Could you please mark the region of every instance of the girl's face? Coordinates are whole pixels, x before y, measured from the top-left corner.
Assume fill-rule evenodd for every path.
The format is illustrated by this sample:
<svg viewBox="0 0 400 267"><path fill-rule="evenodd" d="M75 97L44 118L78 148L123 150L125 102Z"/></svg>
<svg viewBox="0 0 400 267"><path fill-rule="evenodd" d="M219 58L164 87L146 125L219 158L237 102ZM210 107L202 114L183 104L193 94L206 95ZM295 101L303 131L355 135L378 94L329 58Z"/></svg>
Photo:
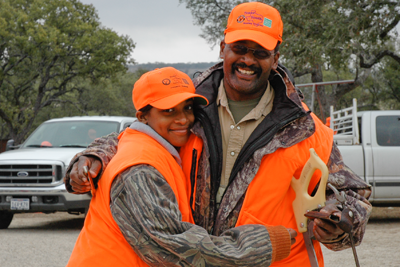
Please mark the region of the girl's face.
<svg viewBox="0 0 400 267"><path fill-rule="evenodd" d="M189 99L185 101L172 108L164 110L158 109L153 107L149 111L144 113L139 111L135 114L139 121L148 125L151 127L160 135L175 147L178 148L186 144L189 138L190 134L190 129L194 123L193 104L193 99Z"/></svg>

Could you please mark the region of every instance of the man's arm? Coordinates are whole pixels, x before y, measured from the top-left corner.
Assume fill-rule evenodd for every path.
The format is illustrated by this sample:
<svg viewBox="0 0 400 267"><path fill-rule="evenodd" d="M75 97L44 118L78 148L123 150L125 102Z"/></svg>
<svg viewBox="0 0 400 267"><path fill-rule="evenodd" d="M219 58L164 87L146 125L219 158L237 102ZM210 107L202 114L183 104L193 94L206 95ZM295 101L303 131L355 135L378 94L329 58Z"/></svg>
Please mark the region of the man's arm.
<svg viewBox="0 0 400 267"><path fill-rule="evenodd" d="M76 194L82 194L90 191L90 185L86 178L86 176L83 172L83 166L88 166L95 185L100 177L103 171L117 151L118 141L118 135L120 134L114 132L106 136L97 139L89 145L87 149L75 155L67 169L64 180L68 192Z"/></svg>
<svg viewBox="0 0 400 267"><path fill-rule="evenodd" d="M340 191L343 191L347 194L345 195L348 206L354 215L353 228L352 233L356 245L360 244L364 235L366 226L372 210L372 206L368 200L371 194L371 187L345 165L339 150L334 143L328 165L330 174L329 175L328 182ZM344 234L344 233L337 238L333 239L325 238L323 229L321 232L322 237L318 238L318 232L315 234L316 238L328 248L336 251L345 249L351 246L351 242L348 234ZM335 201L336 199L334 192L327 187L327 191L326 195L327 201ZM319 219L315 219L316 224L323 225L325 222Z"/></svg>
<svg viewBox="0 0 400 267"><path fill-rule="evenodd" d="M290 235L287 228L280 226L246 225L231 229L225 232L220 236L211 236L201 227L181 221L181 214L174 194L170 186L158 171L149 165L140 165L129 168L117 176L113 183L111 190L111 202L110 206L113 217L128 242L139 256L149 265L168 266L268 266L274 261L279 261L289 255L291 243L296 235L293 229Z"/></svg>

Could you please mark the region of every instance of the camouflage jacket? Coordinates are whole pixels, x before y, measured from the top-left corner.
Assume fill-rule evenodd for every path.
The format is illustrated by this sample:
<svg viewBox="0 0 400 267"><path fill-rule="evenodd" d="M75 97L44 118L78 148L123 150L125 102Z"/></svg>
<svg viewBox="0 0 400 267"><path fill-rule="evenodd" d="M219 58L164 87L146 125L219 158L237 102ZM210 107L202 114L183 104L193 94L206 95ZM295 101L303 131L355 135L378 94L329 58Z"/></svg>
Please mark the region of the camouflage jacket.
<svg viewBox="0 0 400 267"><path fill-rule="evenodd" d="M222 166L222 141L216 101L218 91L218 87L223 76L222 62L209 69L195 79L196 92L207 97L210 103L207 107L201 109L196 112L197 121L192 131L204 140L205 145L200 160L200 166L197 181L194 218L197 225L204 227L210 234L219 235L226 230L234 227L239 215L248 185L255 174L253 170L257 170L263 156L271 154L278 149L289 147L298 143L312 135L314 131L314 123L310 115L302 108L299 94L288 76L287 70L279 65L276 73L271 73L270 82L275 91L275 97L272 111L255 130L243 147L236 161L231 173L230 181L218 210L216 206L216 195L219 185ZM329 182L346 193L346 198L355 216L353 234L357 245L361 242L372 207L368 200L371 193L370 186L362 180L345 165L337 147L333 144L328 166L330 171ZM98 140L82 153L77 155L93 155L99 157L105 167L117 149L116 133L103 139ZM350 241L347 235L343 235L339 239L323 245L333 250L340 250L350 247ZM334 199L335 196L331 190L327 189L327 199ZM68 180L68 173L65 179Z"/></svg>
<svg viewBox="0 0 400 267"><path fill-rule="evenodd" d="M151 166L144 164L140 164L131 167L119 173L113 181L110 193L110 209L113 217L125 238L137 254L150 266L268 266L274 259L279 260L289 255L290 246L287 229L283 227L266 227L262 225L247 225L230 229L218 236L209 235L204 228L182 221L182 217L177 200L171 187L158 170ZM131 127L138 131L148 134L156 140L180 162L180 157L175 148L148 126L136 121ZM282 248L286 253L280 253L272 250L271 238L279 238L282 234L287 240L286 248Z"/></svg>

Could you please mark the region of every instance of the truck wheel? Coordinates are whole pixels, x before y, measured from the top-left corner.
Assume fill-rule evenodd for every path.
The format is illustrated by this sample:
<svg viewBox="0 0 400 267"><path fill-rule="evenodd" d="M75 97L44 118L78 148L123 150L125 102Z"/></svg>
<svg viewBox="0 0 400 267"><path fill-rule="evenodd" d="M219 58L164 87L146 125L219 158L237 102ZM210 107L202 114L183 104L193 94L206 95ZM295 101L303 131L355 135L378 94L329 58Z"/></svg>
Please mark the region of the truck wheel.
<svg viewBox="0 0 400 267"><path fill-rule="evenodd" d="M10 224L13 218L13 213L6 211L0 211L0 229L7 229Z"/></svg>

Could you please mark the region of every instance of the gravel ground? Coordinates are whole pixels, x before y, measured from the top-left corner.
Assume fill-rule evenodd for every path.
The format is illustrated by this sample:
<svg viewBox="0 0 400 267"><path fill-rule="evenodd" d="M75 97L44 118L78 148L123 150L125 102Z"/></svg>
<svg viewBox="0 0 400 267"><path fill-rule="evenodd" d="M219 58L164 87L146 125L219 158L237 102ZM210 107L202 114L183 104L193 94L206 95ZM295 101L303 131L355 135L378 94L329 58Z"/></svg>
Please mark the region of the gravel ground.
<svg viewBox="0 0 400 267"><path fill-rule="evenodd" d="M400 267L400 207L374 207L367 228L362 244L356 248L360 264L361 267L378 267L382 266L389 267ZM343 267L356 266L353 255L352 250L348 249L343 251L335 252L330 251L323 247L323 251L325 259L325 267Z"/></svg>
<svg viewBox="0 0 400 267"><path fill-rule="evenodd" d="M49 214L36 213L32 214L16 214L13 221L8 229L0 230L0 267L62 267L66 265L77 237L83 224L83 215L77 216L61 213ZM400 208L380 208L374 207L371 218L367 226L367 230L362 244L357 247L357 251L361 267L400 267ZM326 267L348 267L355 266L353 255L351 249L338 252L333 252L323 248Z"/></svg>

